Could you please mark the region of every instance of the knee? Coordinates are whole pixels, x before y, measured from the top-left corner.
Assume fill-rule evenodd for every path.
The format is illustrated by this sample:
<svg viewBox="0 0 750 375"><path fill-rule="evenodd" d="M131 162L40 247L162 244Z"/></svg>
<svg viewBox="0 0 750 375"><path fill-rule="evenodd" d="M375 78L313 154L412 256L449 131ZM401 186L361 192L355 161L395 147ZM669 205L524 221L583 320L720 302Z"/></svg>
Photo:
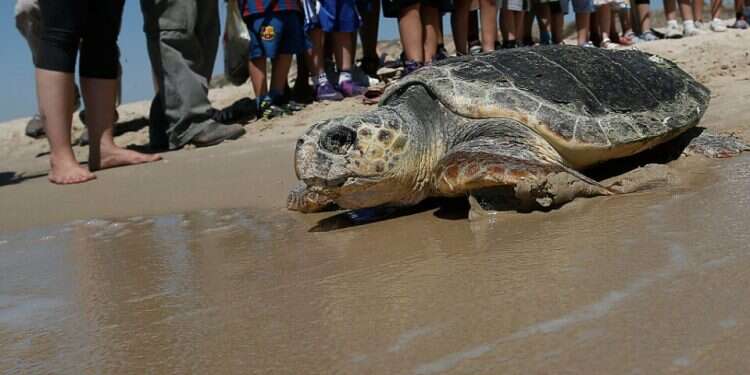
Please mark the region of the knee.
<svg viewBox="0 0 750 375"><path fill-rule="evenodd" d="M81 44L80 61L80 65L79 69L81 77L108 79L116 79L119 72L119 50L115 38L97 37L87 37L82 40Z"/></svg>

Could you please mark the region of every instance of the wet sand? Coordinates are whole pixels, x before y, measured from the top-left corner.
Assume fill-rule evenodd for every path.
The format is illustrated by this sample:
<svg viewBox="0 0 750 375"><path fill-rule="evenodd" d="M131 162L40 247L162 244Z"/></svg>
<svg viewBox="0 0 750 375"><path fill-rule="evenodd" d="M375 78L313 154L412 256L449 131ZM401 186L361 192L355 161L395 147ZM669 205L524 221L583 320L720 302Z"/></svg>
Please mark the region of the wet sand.
<svg viewBox="0 0 750 375"><path fill-rule="evenodd" d="M52 186L42 178L27 178L0 186L0 373L118 373L400 374L597 373L617 374L690 373L743 373L750 369L750 299L746 298L750 277L750 195L750 154L723 161L686 156L669 164L678 182L633 194L577 200L554 211L525 214L511 212L468 221L466 204L459 201L431 203L386 220L360 224L350 213L300 214L284 210L286 193L294 184L291 153L294 139L314 120L364 109L364 105L348 102L309 108L299 117L249 124L249 137L217 147L167 153L165 162L100 172L96 183L61 188ZM715 96L701 126L750 138L747 108L750 92L750 60L746 50L734 50L738 41L750 46L750 33L733 33L649 44L649 48L677 61L711 88ZM45 150L36 142L9 147L3 169L26 177L45 173L46 159L27 156ZM122 142L142 142L143 130L118 138ZM232 102L230 94L214 93L222 100Z"/></svg>
<svg viewBox="0 0 750 375"><path fill-rule="evenodd" d="M319 221L331 215L300 215L257 209L205 210L178 215L83 221L0 236L0 372L19 373L301 373L464 374L531 373L663 373L683 370L690 373L737 373L750 367L745 348L750 347L750 301L745 297L750 280L750 224L746 219L750 204L746 188L750 183L750 155L731 160L706 162L699 170L682 171L694 180L690 188L674 187L633 195L581 200L549 213L506 214L478 222L450 218L438 208L426 208L423 212L359 226L342 217L321 228ZM463 208L442 209L460 217Z"/></svg>

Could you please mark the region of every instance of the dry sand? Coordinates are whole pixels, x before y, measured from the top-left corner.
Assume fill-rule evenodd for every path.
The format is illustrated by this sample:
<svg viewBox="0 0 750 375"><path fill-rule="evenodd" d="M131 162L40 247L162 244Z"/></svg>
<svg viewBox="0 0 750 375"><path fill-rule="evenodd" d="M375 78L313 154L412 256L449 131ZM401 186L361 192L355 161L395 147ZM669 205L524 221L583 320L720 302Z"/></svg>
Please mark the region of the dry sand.
<svg viewBox="0 0 750 375"><path fill-rule="evenodd" d="M48 161L46 140L33 140L22 133L28 119L18 119L0 125L0 147L3 153L0 169L0 232L10 232L32 227L61 223L77 219L120 217L184 212L205 208L225 208L248 207L284 210L287 191L295 185L292 156L294 141L312 122L336 116L363 111L369 108L354 98L343 102L311 105L297 115L266 121L256 121L246 124L248 134L241 139L206 149L189 148L163 154L164 160L153 164L101 171L96 181L76 186L54 186L47 181ZM722 132L732 132L750 141L750 122L747 105L750 101L750 33L731 30L725 33L710 33L697 37L675 40L665 40L639 45L638 48L673 60L712 90L712 102L700 125ZM250 92L249 86L215 88L210 95L215 107L224 107ZM121 121L143 118L148 112L148 102L137 102L120 106ZM148 131L144 128L118 136L117 141L119 145L142 145L147 143ZM393 56L398 53L398 47L392 42L382 44L381 51ZM74 147L79 159L85 160L87 148ZM73 130L76 136L81 132L81 123L76 123Z"/></svg>

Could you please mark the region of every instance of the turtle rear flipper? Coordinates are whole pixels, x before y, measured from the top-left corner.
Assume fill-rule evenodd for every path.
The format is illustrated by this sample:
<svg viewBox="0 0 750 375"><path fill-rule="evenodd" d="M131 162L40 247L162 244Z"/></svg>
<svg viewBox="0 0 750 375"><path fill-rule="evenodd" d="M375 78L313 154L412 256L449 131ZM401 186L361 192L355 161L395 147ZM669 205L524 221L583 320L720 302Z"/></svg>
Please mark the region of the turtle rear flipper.
<svg viewBox="0 0 750 375"><path fill-rule="evenodd" d="M579 196L612 195L612 191L578 172L566 166L561 156L547 141L525 126L512 120L502 119L484 120L471 129L485 129L486 131L469 135L466 140L455 145L440 161L436 169L434 186L439 195L446 196L473 195L484 209L496 211L512 209L524 211L549 208L561 205Z"/></svg>

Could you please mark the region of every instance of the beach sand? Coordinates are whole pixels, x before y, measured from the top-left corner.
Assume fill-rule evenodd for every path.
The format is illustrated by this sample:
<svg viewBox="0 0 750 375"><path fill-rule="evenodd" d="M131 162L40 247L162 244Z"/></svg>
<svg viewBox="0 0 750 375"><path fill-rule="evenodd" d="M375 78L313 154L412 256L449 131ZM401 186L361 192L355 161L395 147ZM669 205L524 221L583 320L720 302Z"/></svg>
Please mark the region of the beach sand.
<svg viewBox="0 0 750 375"><path fill-rule="evenodd" d="M34 140L25 136L22 131L28 119L18 119L0 125L0 149L3 153L0 171L0 232L65 222L76 219L102 218L183 212L205 208L255 207L283 210L287 191L295 185L292 157L295 139L314 122L336 116L368 110L357 98L337 103L314 104L296 115L265 121L254 121L245 125L248 133L241 139L205 149L188 148L163 154L164 160L156 163L97 172L98 180L82 185L60 187L47 182L48 160L46 139ZM750 139L750 121L747 105L750 100L750 33L731 30L725 33L708 33L702 36L675 40L665 40L639 45L639 49L671 59L712 90L712 102L700 125L721 132L734 133L746 140ZM246 85L241 87L229 86L212 90L209 97L217 108L226 106L251 91ZM124 104L119 109L122 122L141 119L148 113L148 101ZM147 144L147 127L117 137L116 142L122 146ZM381 51L391 56L398 55L397 42L381 43ZM87 147L74 147L79 160L85 160ZM74 137L80 133L82 127L77 118L74 127Z"/></svg>
<svg viewBox="0 0 750 375"><path fill-rule="evenodd" d="M4 153L0 175L0 373L83 374L87 373L326 374L583 374L746 373L750 366L750 299L746 297L750 264L750 196L750 154L719 161L697 156L682 157L662 167L675 175L673 183L636 193L576 200L550 212L506 212L469 221L465 202L449 201L425 204L380 221L363 222L353 213L331 212L305 215L285 210L287 191L295 185L292 155L295 140L313 121L368 109L354 99L334 104L317 104L292 117L250 123L245 138L206 149L190 148L164 154L163 162L98 172L97 182L61 187L47 183L46 142L23 137L25 118L0 126L0 145ZM714 97L701 125L750 140L750 120L747 115L750 98L750 32L729 32L679 40L654 42L641 48L674 60L711 88ZM224 88L211 93L216 106L226 106L248 89ZM125 119L143 117L148 103L131 103L120 108ZM121 145L146 143L146 129L117 137ZM394 43L383 49L395 53ZM75 148L82 159L86 149Z"/></svg>

